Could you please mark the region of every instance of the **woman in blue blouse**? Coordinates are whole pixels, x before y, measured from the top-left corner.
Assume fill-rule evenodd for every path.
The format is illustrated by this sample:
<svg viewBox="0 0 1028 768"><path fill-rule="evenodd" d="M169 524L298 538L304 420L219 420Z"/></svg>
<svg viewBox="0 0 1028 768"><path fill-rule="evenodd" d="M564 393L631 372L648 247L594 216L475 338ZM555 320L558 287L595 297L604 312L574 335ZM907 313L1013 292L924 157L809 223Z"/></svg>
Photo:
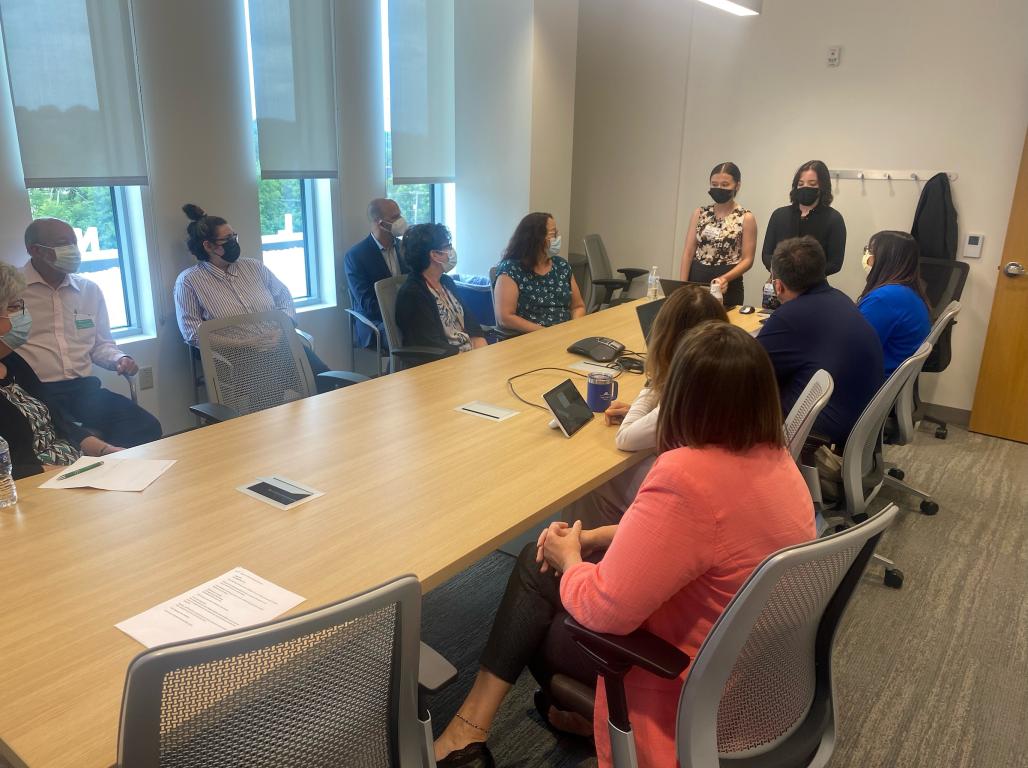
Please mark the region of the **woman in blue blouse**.
<svg viewBox="0 0 1028 768"><path fill-rule="evenodd" d="M928 303L919 275L919 248L917 242L907 233L896 231L882 231L872 236L864 252L863 263L867 278L866 286L858 299L858 309L875 329L883 346L885 375L889 376L905 359L914 354L929 334L931 327Z"/></svg>
<svg viewBox="0 0 1028 768"><path fill-rule="evenodd" d="M561 247L561 239L553 217L549 213L537 212L526 215L518 225L498 266L494 292L495 312L498 323L501 327L522 332L530 332L585 315L585 306L569 263L558 255Z"/></svg>

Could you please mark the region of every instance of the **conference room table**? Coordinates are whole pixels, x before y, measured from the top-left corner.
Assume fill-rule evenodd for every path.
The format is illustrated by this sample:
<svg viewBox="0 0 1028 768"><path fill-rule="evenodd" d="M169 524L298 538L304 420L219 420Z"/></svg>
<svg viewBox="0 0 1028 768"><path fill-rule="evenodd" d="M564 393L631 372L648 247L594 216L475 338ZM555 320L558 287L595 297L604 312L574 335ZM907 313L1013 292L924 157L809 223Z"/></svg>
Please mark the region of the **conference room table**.
<svg viewBox="0 0 1028 768"><path fill-rule="evenodd" d="M611 336L637 352L645 349L633 302L465 354L168 438L118 454L127 457L177 460L169 470L141 493L39 489L47 474L18 481L19 504L0 511L0 755L15 765L83 768L114 765L120 706L127 666L145 648L114 625L239 566L305 598L290 614L331 603L403 574L413 572L428 591L646 456L616 450L613 431L599 415L570 439L548 426L550 413L518 401L508 388L508 377L542 367L566 367L583 359L565 351L572 342L587 336ZM235 489L270 473L308 484L325 494L289 511L277 510ZM522 377L514 383L523 398L542 405L541 393L572 377L584 393L584 377L551 369ZM474 399L520 412L512 418L497 422L454 410ZM643 385L644 376L626 373L619 377L620 399L631 402ZM756 330L760 317L730 312L733 323Z"/></svg>

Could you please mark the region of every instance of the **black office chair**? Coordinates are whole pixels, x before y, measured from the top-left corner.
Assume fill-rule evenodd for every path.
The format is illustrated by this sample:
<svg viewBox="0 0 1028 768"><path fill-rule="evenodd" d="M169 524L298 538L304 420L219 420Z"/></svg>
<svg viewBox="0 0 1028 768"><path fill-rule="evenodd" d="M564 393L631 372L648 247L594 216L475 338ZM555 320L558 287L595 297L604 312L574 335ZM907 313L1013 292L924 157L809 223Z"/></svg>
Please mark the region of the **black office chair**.
<svg viewBox="0 0 1028 768"><path fill-rule="evenodd" d="M649 270L642 268L621 268L617 270L624 278L613 278L613 273L605 246L599 234L585 235L584 242L590 277L591 293L588 311L593 313L605 305L613 306L629 300L628 294L633 280L648 274Z"/></svg>
<svg viewBox="0 0 1028 768"><path fill-rule="evenodd" d="M922 257L920 261L920 273L929 302L930 316L934 325L952 301L959 301L969 272L969 266L967 262L948 259ZM923 373L940 373L948 367L952 356L951 343L954 321L946 327L934 345L932 353L924 365ZM915 408L915 420L926 421L938 425L934 435L940 439L946 439L948 432L945 421L926 414L915 384L914 396Z"/></svg>
<svg viewBox="0 0 1028 768"><path fill-rule="evenodd" d="M491 328L488 332L491 337L497 341L501 341L523 335L523 332L515 329L503 327L499 323L499 316L495 309L495 286L497 279L497 266L492 266L489 271L489 278L494 310L494 314L496 321L496 325Z"/></svg>

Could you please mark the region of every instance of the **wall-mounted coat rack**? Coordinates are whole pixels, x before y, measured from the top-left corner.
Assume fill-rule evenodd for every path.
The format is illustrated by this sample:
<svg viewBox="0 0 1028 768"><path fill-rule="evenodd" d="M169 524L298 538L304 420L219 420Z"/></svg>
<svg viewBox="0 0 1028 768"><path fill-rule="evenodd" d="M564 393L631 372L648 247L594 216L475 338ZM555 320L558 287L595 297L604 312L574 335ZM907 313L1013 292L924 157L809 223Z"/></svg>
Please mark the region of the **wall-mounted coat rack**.
<svg viewBox="0 0 1028 768"><path fill-rule="evenodd" d="M831 169L830 174L835 180L844 179L867 181L865 180L884 180L888 181L901 180L926 181L936 174L936 171L905 170L872 170L850 169ZM959 175L955 172L945 172L951 182L956 180Z"/></svg>

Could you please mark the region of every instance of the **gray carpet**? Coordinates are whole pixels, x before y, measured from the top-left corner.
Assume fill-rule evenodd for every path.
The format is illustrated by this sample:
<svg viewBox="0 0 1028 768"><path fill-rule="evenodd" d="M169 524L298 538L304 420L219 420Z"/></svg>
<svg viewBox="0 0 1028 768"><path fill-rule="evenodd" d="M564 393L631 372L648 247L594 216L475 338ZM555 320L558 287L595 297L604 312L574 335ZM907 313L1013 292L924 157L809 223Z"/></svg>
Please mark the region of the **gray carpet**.
<svg viewBox="0 0 1028 768"><path fill-rule="evenodd" d="M907 470L907 480L934 494L942 509L935 518L920 515L915 497L883 492L882 502L895 499L905 511L883 540L879 551L896 560L907 580L899 592L882 586L880 566L871 566L856 594L837 637L834 666L839 712L839 737L831 768L1028 768L1028 539L1025 520L1028 507L1028 446L976 435L951 426L948 441L936 440L929 431L919 433L913 446L887 449L887 457ZM425 597L423 636L461 669L461 679L432 703L437 728L448 721L467 689L513 560L497 552ZM536 716L532 704L533 680L524 674L497 719L489 743L501 768L589 766L590 745L581 739L555 737Z"/></svg>

